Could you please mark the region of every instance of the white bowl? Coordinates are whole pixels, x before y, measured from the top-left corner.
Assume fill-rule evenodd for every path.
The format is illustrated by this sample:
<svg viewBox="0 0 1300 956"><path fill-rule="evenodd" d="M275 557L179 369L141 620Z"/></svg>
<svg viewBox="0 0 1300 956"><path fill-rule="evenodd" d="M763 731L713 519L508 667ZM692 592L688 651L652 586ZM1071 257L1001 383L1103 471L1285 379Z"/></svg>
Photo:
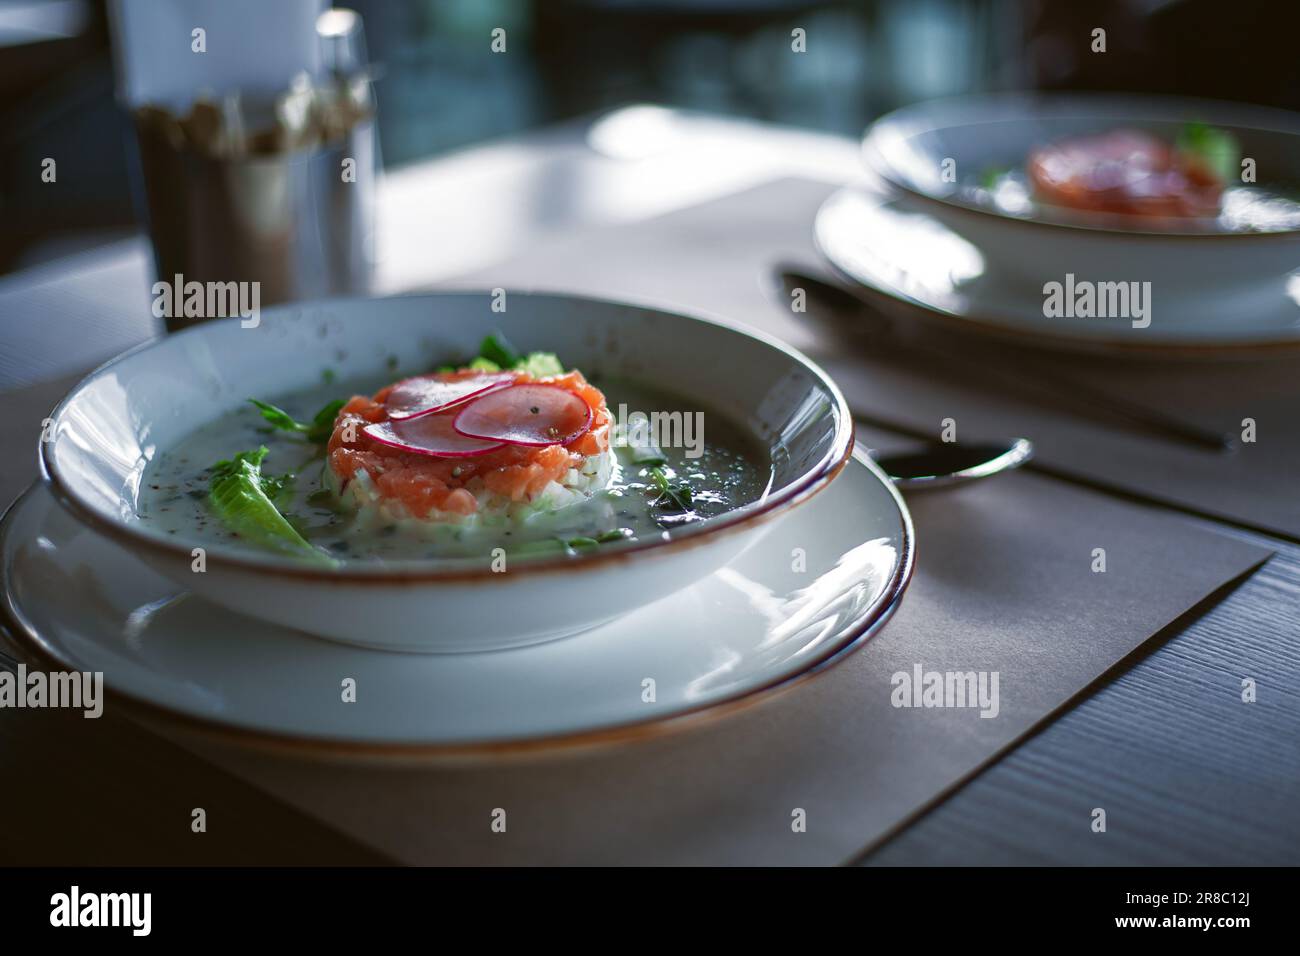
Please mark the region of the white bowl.
<svg viewBox="0 0 1300 956"><path fill-rule="evenodd" d="M238 319L212 321L129 352L88 375L58 406L41 448L42 469L57 499L91 527L125 544L178 585L242 613L352 644L398 650L438 651L485 650L526 644L585 629L680 589L730 561L758 538L768 522L819 491L838 474L852 451L852 422L843 397L824 372L776 340L716 322L635 306L574 297L509 293L507 311L494 313L489 293L467 292L378 299L335 300L267 310L256 328L243 328ZM497 329L522 348L551 350L584 372L640 379L706 406L746 431L771 460L771 482L760 500L665 536L597 553L528 562L495 574L487 561L414 561L371 566L311 567L268 553L206 544L206 571L191 571L193 541L161 533L138 518L137 503L142 474L152 458L196 428L243 404L249 395L273 395L318 385L326 368L342 378L395 378L474 351L484 334ZM401 372L392 371L390 357L400 356Z"/></svg>
<svg viewBox="0 0 1300 956"><path fill-rule="evenodd" d="M1018 213L971 188L988 169L1020 168L1033 147L1118 127L1144 129L1170 142L1186 122L1203 122L1232 133L1245 156L1256 160L1257 188L1294 196L1300 185L1300 118L1289 112L1228 103L1142 96L998 94L916 104L882 117L868 131L863 144L868 166L902 194L903 205L932 218L980 252L979 274L966 279L1012 290L1009 294L1042 304L1046 282L1075 282L1151 282L1150 327L1126 317L1107 323L1103 333L1138 344L1158 338L1165 344L1214 344L1231 335L1231 322L1245 318L1250 344L1295 341L1297 272L1300 267L1300 205L1270 221L1257 217L1251 230L1238 219L1175 221L1092 215L1031 204ZM1072 325L1097 320L1043 316L1037 315L1047 332L1074 336ZM955 163L955 176L945 176L945 159Z"/></svg>

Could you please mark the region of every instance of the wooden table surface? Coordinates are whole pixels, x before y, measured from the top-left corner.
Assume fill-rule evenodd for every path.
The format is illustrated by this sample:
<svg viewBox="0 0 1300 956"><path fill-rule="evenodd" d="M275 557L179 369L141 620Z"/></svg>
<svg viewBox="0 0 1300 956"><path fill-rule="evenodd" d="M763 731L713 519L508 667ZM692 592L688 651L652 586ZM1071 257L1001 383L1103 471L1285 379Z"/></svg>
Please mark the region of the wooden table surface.
<svg viewBox="0 0 1300 956"><path fill-rule="evenodd" d="M1055 720L860 859L865 864L1294 864L1300 861L1300 545L1216 524L1218 530L1269 546L1278 553L1259 572L1207 600L1081 694ZM743 164L688 162L671 151L633 161L602 156L590 149L579 123L436 160L389 175L381 198L381 291L409 288L492 262L573 227L650 216L788 174L847 180L856 172L856 144L829 136L690 117L693 135L733 145L724 155L747 157ZM9 711L0 720L0 801L11 837L0 850L0 861L29 863L382 862L374 853L160 739L144 751L113 746L127 730L108 720L87 722ZM156 332L143 295L151 269L145 243L138 236L0 280L0 389L36 386L54 399L62 392L64 378ZM244 821L239 834L199 842L161 816L177 794L202 787L205 799ZM0 418L0 492L10 498L34 475L37 423ZM132 766L171 767L165 792L132 789ZM1107 808L1107 833L1091 832L1090 810ZM1257 681L1258 703L1243 704L1240 690L1245 677ZM37 779L14 782L14 767L37 768Z"/></svg>

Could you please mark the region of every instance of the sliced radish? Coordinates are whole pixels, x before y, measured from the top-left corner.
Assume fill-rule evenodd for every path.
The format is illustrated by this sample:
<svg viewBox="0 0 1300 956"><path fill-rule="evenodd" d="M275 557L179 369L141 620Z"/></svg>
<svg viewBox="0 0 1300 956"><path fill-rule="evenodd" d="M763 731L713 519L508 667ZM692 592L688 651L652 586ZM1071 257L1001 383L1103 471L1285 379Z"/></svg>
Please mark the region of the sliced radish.
<svg viewBox="0 0 1300 956"><path fill-rule="evenodd" d="M508 387L517 377L512 373L487 373L446 381L435 375L420 376L404 380L393 386L385 400L386 411L393 421L402 421L446 410L492 390Z"/></svg>
<svg viewBox="0 0 1300 956"><path fill-rule="evenodd" d="M453 415L425 415L412 420L402 421L388 421L370 424L363 429L363 433L377 442L405 452L436 457L469 457L483 454L505 446L503 441L483 440L458 434L453 428Z"/></svg>
<svg viewBox="0 0 1300 956"><path fill-rule="evenodd" d="M531 446L543 446L566 443L579 437L589 429L592 417L591 409L581 397L559 386L531 383L516 385L481 396L463 407L455 416L454 427L457 432L469 438Z"/></svg>

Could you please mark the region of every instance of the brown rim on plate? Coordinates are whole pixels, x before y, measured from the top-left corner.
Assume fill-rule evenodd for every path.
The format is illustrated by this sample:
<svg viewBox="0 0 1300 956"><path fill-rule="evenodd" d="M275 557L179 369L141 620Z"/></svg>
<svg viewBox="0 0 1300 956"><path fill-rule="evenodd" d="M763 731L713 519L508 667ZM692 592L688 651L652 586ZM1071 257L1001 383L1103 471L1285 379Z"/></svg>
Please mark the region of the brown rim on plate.
<svg viewBox="0 0 1300 956"><path fill-rule="evenodd" d="M902 542L894 573L879 598L843 638L808 661L801 670L705 704L690 707L670 715L597 728L536 737L448 744L380 743L269 732L196 716L115 688L105 681L105 692L109 697L145 718L173 724L213 739L280 754L322 758L365 758L396 762L435 759L451 761L548 755L649 739L709 723L783 693L821 674L855 653L892 617L910 582L915 562L915 534L911 516L896 487L864 452L854 452L850 456L869 471L891 494L901 522ZM0 589L0 623L16 648L29 654L39 663L65 670L83 670L76 661L60 654L22 614L7 586ZM37 491L40 483L34 483L0 515L0 554L9 532L11 513ZM366 653L391 653L377 649Z"/></svg>
<svg viewBox="0 0 1300 956"><path fill-rule="evenodd" d="M818 492L837 476L853 453L853 418L845 398L829 375L805 355L761 330L739 327L696 313L673 312L652 305L584 296L529 292L532 297L574 299L647 309L722 328L758 341L787 357L828 390L839 420L832 447L813 467L779 492L663 538L633 542L610 551L532 559L518 564L516 573L534 574L626 562L641 553L679 550L763 521L783 506L794 507ZM98 366L79 381L50 412L54 441L38 441L40 469L57 502L85 523L109 537L145 547L171 558L190 562L190 549L179 541L149 534L136 525L107 519L78 498L59 476L51 448L58 441L59 419L69 401L95 377L135 355L157 345L163 339L154 339L136 346ZM483 582L495 577L490 568L412 566L398 569L324 568L275 560L273 555L245 555L234 549L209 549L208 561L286 577L392 585L413 585L432 581ZM169 335L167 339L200 333L202 324ZM439 290L447 293L482 290Z"/></svg>

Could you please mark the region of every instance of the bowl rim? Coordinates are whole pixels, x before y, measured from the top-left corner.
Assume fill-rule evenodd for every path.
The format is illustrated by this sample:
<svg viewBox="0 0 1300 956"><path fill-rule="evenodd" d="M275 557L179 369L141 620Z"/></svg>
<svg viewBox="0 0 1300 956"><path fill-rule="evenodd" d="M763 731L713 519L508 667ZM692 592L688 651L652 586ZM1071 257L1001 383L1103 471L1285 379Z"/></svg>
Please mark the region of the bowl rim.
<svg viewBox="0 0 1300 956"><path fill-rule="evenodd" d="M709 325L761 342L800 367L829 394L838 417L830 449L816 462L780 491L668 536L634 541L617 549L529 559L512 565L510 576L580 570L637 560L638 555L682 550L752 526L809 499L833 480L851 458L854 445L853 419L845 397L829 375L805 355L770 334L699 312L679 311L637 301L553 292L520 291L517 295L530 299L577 301L651 311ZM146 532L135 524L108 519L81 497L61 473L53 451L60 433L59 422L70 402L97 378L142 353L182 337L201 334L214 323L239 322L238 316L210 321L146 341L102 363L77 382L48 415L52 440L37 439L40 471L56 500L86 525L120 542L144 547L161 556L190 563L193 545L178 537L165 539ZM244 554L235 548L207 548L206 561L215 569L238 569L300 580L379 585L411 585L438 582L476 583L499 578L488 563L480 567L436 566L436 561L408 562L401 565L323 567L302 563L269 552ZM391 299L436 299L449 295L491 295L491 289L450 288L402 295L332 298L282 304L264 310L261 321L300 314L316 306L342 306Z"/></svg>
<svg viewBox="0 0 1300 956"><path fill-rule="evenodd" d="M416 765L559 756L578 751L636 744L716 722L813 681L852 656L889 622L904 598L915 571L916 533L910 512L900 491L864 449L853 449L848 457L862 465L883 485L893 501L900 521L900 547L892 576L859 622L845 632L842 640L816 654L801 669L710 702L701 703L667 715L538 736L448 743L369 741L267 730L201 717L105 683L104 694L144 719L164 723L207 739L278 756ZM75 657L51 645L22 614L7 587L0 587L0 638L8 636L11 644L47 667L78 669ZM38 489L35 481L0 513L0 540L8 531L8 517ZM399 653L377 650L370 653Z"/></svg>
<svg viewBox="0 0 1300 956"><path fill-rule="evenodd" d="M930 206L1009 225L1127 237L1133 239L1180 241L1276 240L1300 237L1300 225L1287 229L1258 232L1127 228L1107 223L1101 218L1097 223L1056 221L1034 217L1020 217L960 200L934 194L913 186L909 177L888 159L880 144L881 137L895 126L914 127L905 131L907 138L957 125L936 121L946 114L1019 106L1044 111L1058 106L1063 114L1108 104L1121 104L1130 109L1142 103L1151 104L1152 110L1181 108L1222 113L1230 110L1242 114L1241 121L1230 124L1240 129L1251 129L1300 138L1296 114L1278 108L1215 99L1139 93L1105 92L1056 93L1031 91L980 93L924 100L895 109L875 119L862 136L861 151L866 166L890 186ZM1291 128L1266 125L1269 117L1279 123L1289 121ZM965 125L978 125L981 121L978 117ZM1248 122L1253 115L1260 122Z"/></svg>

